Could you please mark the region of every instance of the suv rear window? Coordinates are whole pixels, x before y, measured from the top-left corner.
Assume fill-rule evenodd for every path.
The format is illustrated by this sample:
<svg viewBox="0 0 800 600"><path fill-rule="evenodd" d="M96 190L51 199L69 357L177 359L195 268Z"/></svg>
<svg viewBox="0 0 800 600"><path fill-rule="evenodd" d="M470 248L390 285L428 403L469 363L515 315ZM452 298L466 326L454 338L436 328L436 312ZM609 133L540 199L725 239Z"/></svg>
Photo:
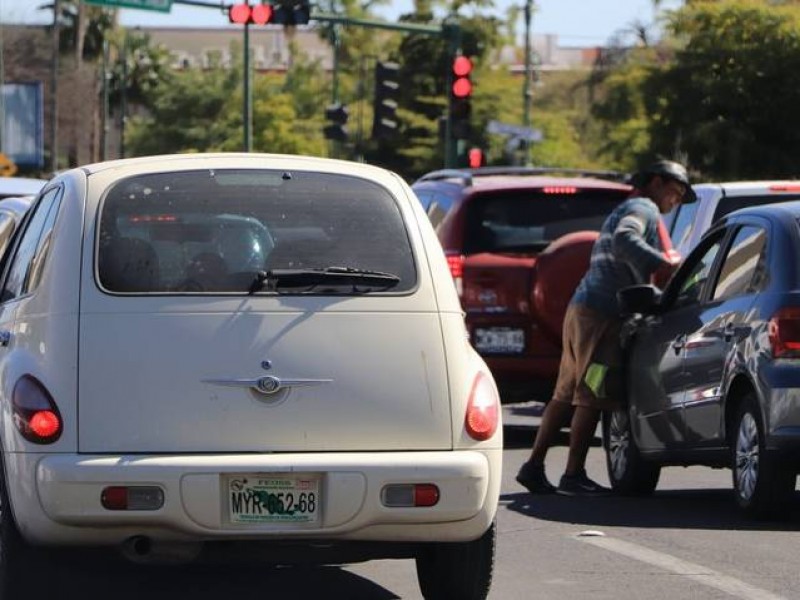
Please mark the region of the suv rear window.
<svg viewBox="0 0 800 600"><path fill-rule="evenodd" d="M404 292L416 286L416 272L410 242L398 206L390 193L379 185L360 178L334 174L264 170L205 170L135 176L113 186L102 205L98 247L98 271L101 285L111 292L164 293L247 293L257 274L277 269L325 269L331 267L391 273L400 279L385 290L372 288L370 292ZM332 293L359 294L365 290L350 282ZM292 290L300 294L321 292L318 284Z"/></svg>
<svg viewBox="0 0 800 600"><path fill-rule="evenodd" d="M575 193L546 193L542 191L525 190L481 195L473 198L468 205L464 250L467 254L483 252L529 252L542 250L554 240L568 233L587 230L599 231L605 218L621 202L629 196L626 191L617 192L606 190L580 190Z"/></svg>
<svg viewBox="0 0 800 600"><path fill-rule="evenodd" d="M751 206L760 206L768 204L787 202L800 199L800 195L784 194L776 195L743 196L727 196L721 199L716 208L712 221L715 222L719 219L728 214L739 209Z"/></svg>

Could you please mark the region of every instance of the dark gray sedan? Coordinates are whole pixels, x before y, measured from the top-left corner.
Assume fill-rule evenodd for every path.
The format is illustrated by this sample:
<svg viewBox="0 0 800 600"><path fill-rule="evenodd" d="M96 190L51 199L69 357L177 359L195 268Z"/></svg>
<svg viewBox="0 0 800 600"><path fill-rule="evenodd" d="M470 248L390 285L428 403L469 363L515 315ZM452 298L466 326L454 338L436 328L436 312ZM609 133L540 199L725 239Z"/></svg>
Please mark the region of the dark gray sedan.
<svg viewBox="0 0 800 600"><path fill-rule="evenodd" d="M610 481L617 492L627 494L647 494L655 490L662 465L702 465L732 468L736 503L753 517L777 517L788 510L800 468L800 260L800 201L748 208L733 213L714 225L688 257L662 293L650 285L628 288L619 293L625 312L631 315L625 330L627 361L627 409L607 415L603 427Z"/></svg>

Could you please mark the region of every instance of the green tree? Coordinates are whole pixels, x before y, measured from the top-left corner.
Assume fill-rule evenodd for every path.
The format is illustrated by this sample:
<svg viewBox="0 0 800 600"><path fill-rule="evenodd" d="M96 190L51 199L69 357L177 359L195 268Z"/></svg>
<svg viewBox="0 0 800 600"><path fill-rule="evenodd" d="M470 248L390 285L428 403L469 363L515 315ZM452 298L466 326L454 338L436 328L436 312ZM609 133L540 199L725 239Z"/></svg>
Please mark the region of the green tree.
<svg viewBox="0 0 800 600"><path fill-rule="evenodd" d="M682 158L707 177L723 179L790 177L797 176L800 154L800 113L796 108L800 103L800 22L796 6L779 7L763 2L741 0L722 2L693 2L671 16L670 31L685 42L668 66L654 71L643 84L653 153Z"/></svg>

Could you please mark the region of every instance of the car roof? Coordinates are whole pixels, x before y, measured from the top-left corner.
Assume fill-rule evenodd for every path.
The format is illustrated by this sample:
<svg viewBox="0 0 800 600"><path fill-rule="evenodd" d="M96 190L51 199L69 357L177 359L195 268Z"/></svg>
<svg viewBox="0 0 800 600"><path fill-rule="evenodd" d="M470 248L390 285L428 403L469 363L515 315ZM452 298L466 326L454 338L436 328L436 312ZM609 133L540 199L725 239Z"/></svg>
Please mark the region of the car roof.
<svg viewBox="0 0 800 600"><path fill-rule="evenodd" d="M113 160L85 165L78 168L88 175L113 170L119 170L121 176L144 172L169 171L186 169L189 165L193 168L253 168L276 169L288 168L360 176L371 178L384 177L391 172L383 168L362 163L334 159L300 155L256 153L233 153L218 152L214 153L194 153L159 155Z"/></svg>
<svg viewBox="0 0 800 600"><path fill-rule="evenodd" d="M772 216L783 219L787 218L795 220L800 219L800 199L786 202L777 202L773 204L767 204L755 206L749 206L741 208L728 214L726 218L750 215L767 216Z"/></svg>
<svg viewBox="0 0 800 600"><path fill-rule="evenodd" d="M800 181L796 180L754 180L752 181L736 181L712 183L700 183L693 186L698 192L705 189L720 189L724 192L725 196L741 196L755 194L763 194L787 192L800 192Z"/></svg>
<svg viewBox="0 0 800 600"><path fill-rule="evenodd" d="M42 189L48 180L41 179L20 177L0 177L0 195L4 196L12 196L35 195Z"/></svg>
<svg viewBox="0 0 800 600"><path fill-rule="evenodd" d="M430 172L413 183L413 188L430 187L443 184L469 188L473 191L549 187L574 187L624 191L629 191L632 187L624 182L625 174L612 171L595 171L565 168L523 167L485 167L474 169L447 169Z"/></svg>

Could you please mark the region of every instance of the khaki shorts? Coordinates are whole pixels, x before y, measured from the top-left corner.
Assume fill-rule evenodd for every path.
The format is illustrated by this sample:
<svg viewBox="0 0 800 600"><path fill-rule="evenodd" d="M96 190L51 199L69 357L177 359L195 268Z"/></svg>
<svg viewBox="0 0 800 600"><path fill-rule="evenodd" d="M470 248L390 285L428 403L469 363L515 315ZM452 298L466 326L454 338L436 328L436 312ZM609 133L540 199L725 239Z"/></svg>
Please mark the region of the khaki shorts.
<svg viewBox="0 0 800 600"><path fill-rule="evenodd" d="M584 406L604 410L615 410L621 407L623 403L621 381L621 361L620 332L621 322L580 304L570 304L566 312L563 327L563 347L558 376L552 401L565 402L575 406ZM599 397L593 393L584 380L587 371L593 362L609 367L605 380L605 393Z"/></svg>

